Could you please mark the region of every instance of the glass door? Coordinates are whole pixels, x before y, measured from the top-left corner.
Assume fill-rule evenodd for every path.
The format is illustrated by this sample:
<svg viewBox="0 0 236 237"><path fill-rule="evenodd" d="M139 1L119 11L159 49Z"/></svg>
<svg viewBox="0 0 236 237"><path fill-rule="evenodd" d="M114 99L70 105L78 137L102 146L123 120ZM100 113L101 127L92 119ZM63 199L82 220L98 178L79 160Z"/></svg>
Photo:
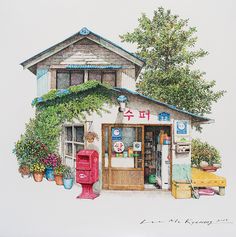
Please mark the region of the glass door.
<svg viewBox="0 0 236 237"><path fill-rule="evenodd" d="M140 190L144 189L144 125L109 125L108 130L108 154L105 154L105 163L108 167L108 189L134 190Z"/></svg>

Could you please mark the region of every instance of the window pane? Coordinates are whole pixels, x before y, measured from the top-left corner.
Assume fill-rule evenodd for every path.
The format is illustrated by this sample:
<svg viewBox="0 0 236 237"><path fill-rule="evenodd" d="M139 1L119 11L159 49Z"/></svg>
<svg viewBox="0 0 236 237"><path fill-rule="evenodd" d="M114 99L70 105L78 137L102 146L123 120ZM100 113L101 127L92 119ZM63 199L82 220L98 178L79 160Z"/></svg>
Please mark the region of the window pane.
<svg viewBox="0 0 236 237"><path fill-rule="evenodd" d="M66 150L65 154L69 156L72 156L72 143L66 143Z"/></svg>
<svg viewBox="0 0 236 237"><path fill-rule="evenodd" d="M66 127L66 141L72 141L72 127Z"/></svg>
<svg viewBox="0 0 236 237"><path fill-rule="evenodd" d="M74 160L73 158L65 156L65 163L66 165L71 167L72 169L73 171L75 167Z"/></svg>
<svg viewBox="0 0 236 237"><path fill-rule="evenodd" d="M64 89L69 87L70 85L70 78L69 80L70 76L69 73L65 72L60 72L58 73L57 74L57 89Z"/></svg>
<svg viewBox="0 0 236 237"><path fill-rule="evenodd" d="M103 83L107 83L114 87L115 87L115 73L113 72L107 72L103 74L103 81L102 79Z"/></svg>
<svg viewBox="0 0 236 237"><path fill-rule="evenodd" d="M101 82L102 75L101 71L90 71L89 74L89 78L87 79L91 80L95 80Z"/></svg>
<svg viewBox="0 0 236 237"><path fill-rule="evenodd" d="M127 127L129 128L113 128L112 131L112 154L111 163L112 167L136 168L141 168L142 166L142 138L141 134L142 130L141 128L134 128L136 127L131 128Z"/></svg>
<svg viewBox="0 0 236 237"><path fill-rule="evenodd" d="M84 141L84 127L82 126L75 126L75 140L76 142L80 142L83 143Z"/></svg>
<svg viewBox="0 0 236 237"><path fill-rule="evenodd" d="M71 86L76 85L82 84L84 79L84 75L83 72L71 72Z"/></svg>
<svg viewBox="0 0 236 237"><path fill-rule="evenodd" d="M75 156L77 153L77 152L83 149L84 149L84 145L75 144L75 153L76 151Z"/></svg>

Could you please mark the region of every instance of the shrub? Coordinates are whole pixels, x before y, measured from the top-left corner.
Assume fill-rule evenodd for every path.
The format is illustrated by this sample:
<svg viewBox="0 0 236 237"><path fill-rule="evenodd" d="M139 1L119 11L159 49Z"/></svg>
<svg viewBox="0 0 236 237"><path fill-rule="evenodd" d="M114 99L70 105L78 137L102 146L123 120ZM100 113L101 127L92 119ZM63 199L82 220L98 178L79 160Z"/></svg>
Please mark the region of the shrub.
<svg viewBox="0 0 236 237"><path fill-rule="evenodd" d="M54 168L60 165L61 163L61 159L59 155L55 154L50 154L46 157L41 159L42 163L48 168Z"/></svg>
<svg viewBox="0 0 236 237"><path fill-rule="evenodd" d="M31 172L44 172L45 170L45 165L43 163L37 162L38 163L34 163L30 168Z"/></svg>
<svg viewBox="0 0 236 237"><path fill-rule="evenodd" d="M71 168L72 167L66 166L65 166L63 174L63 176L65 179L69 179L74 178L74 174Z"/></svg>
<svg viewBox="0 0 236 237"><path fill-rule="evenodd" d="M65 165L61 165L57 166L54 170L54 174L57 175L63 175L65 169Z"/></svg>
<svg viewBox="0 0 236 237"><path fill-rule="evenodd" d="M20 166L23 165L31 166L33 164L37 162L43 157L47 156L48 152L48 148L43 143L38 140L31 138L32 137L21 136L21 139L17 142L13 151L16 155L18 162Z"/></svg>
<svg viewBox="0 0 236 237"><path fill-rule="evenodd" d="M199 141L201 140L199 139L193 139L192 142L192 150L191 159L192 165L199 167L201 161L207 161L210 166L214 164L221 164L221 157L219 152L215 147L210 145L206 142Z"/></svg>

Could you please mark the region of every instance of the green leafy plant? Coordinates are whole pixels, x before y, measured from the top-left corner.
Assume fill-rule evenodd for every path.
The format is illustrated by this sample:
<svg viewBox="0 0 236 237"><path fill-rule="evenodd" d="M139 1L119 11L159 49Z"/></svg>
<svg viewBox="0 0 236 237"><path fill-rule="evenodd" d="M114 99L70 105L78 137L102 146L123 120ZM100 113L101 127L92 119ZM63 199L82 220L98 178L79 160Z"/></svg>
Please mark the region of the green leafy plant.
<svg viewBox="0 0 236 237"><path fill-rule="evenodd" d="M63 175L63 174L65 170L65 165L61 165L57 166L54 170L54 174L57 175Z"/></svg>
<svg viewBox="0 0 236 237"><path fill-rule="evenodd" d="M208 163L211 167L214 164L221 164L221 157L219 152L215 147L210 145L206 142L203 142L198 139L193 139L192 142L192 150L191 157L192 165L199 167L201 162L204 161Z"/></svg>
<svg viewBox="0 0 236 237"><path fill-rule="evenodd" d="M48 154L48 148L43 143L38 140L35 139L30 136L21 136L21 138L16 144L13 152L15 153L20 166L22 165L29 166L35 163Z"/></svg>
<svg viewBox="0 0 236 237"><path fill-rule="evenodd" d="M41 159L41 161L46 167L47 168L54 168L59 165L61 164L61 157L59 155L55 154L48 154L48 156Z"/></svg>
<svg viewBox="0 0 236 237"><path fill-rule="evenodd" d="M64 180L65 179L69 179L74 178L74 171L73 173L71 167L67 166L65 166L64 168L63 175Z"/></svg>
<svg viewBox="0 0 236 237"><path fill-rule="evenodd" d="M205 56L209 53L201 49L196 49L195 46L198 39L196 35L197 29L188 25L189 20L180 19L178 15L173 15L170 10L166 10L161 7L154 11L153 17L149 18L144 14L138 19L139 25L130 33L126 33L120 37L123 41L137 44L137 54L146 60L146 64L140 77L140 81L138 85L138 91L146 95L175 106L181 109L200 115L210 114L212 103L216 102L224 95L225 91L214 91L215 81L207 81L203 78L205 74L193 66L197 60ZM200 126L195 126L200 130Z"/></svg>
<svg viewBox="0 0 236 237"><path fill-rule="evenodd" d="M48 147L48 153L53 153L57 152L60 134L61 132L63 123L72 121L77 118L80 122L85 120L85 112L89 114L96 111L100 116L102 112L109 112L109 110L104 107L104 103L110 105L113 103L112 97L114 93L109 87L98 82L92 80L77 86L73 86L67 89L61 90L53 90L49 92L42 97L33 100L32 104L36 106L36 114L35 118L31 119L27 125L25 133L16 144L15 149L18 149L19 144L24 144L24 140L29 137L34 140L39 140ZM28 153L28 149L23 149L20 154L24 156Z"/></svg>
<svg viewBox="0 0 236 237"><path fill-rule="evenodd" d="M33 166L32 164L30 168L31 172L44 172L45 170L45 165L43 163L37 162L33 164Z"/></svg>

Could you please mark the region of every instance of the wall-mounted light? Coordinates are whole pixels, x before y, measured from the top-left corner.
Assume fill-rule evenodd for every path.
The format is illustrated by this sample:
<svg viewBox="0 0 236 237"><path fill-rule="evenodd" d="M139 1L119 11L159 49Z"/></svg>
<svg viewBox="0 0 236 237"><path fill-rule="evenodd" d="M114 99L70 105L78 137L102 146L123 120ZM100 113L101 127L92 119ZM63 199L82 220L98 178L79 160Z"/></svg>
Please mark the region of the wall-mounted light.
<svg viewBox="0 0 236 237"><path fill-rule="evenodd" d="M128 99L125 95L121 95L117 97L117 101L119 102L119 106L120 105L118 110L120 111L118 112L124 112L125 108L126 108L126 104L128 100Z"/></svg>

